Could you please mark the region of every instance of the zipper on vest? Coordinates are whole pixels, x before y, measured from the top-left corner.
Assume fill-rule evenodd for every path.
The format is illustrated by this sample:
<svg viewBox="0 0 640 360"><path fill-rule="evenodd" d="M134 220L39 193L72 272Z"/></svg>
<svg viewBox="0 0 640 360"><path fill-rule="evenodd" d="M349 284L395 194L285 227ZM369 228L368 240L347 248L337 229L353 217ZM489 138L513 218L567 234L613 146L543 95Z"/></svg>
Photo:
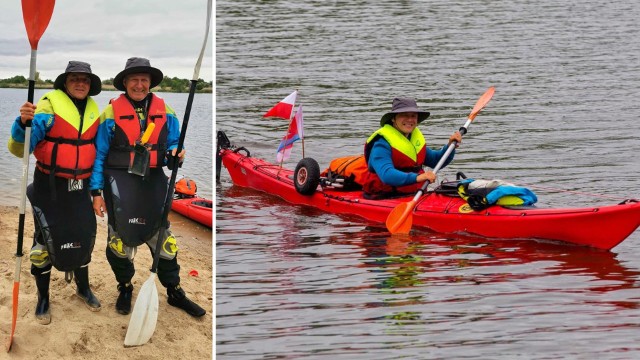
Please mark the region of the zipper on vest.
<svg viewBox="0 0 640 360"><path fill-rule="evenodd" d="M78 143L76 146L76 160L75 169L78 170L79 168L79 160L80 146L84 146L85 145L80 145L80 142L82 134L83 126L84 114L79 114L80 116L80 123L78 131L78 138L77 136ZM77 180L77 174L73 175L74 180Z"/></svg>

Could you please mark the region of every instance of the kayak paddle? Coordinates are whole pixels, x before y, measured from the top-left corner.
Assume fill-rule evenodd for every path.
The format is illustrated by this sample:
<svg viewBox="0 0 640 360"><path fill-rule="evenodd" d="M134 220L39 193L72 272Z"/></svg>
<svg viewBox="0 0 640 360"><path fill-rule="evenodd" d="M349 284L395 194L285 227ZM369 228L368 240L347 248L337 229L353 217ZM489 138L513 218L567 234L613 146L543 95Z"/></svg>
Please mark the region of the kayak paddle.
<svg viewBox="0 0 640 360"><path fill-rule="evenodd" d="M412 200L398 205L394 208L388 216L386 222L386 226L391 234L401 233L402 234L408 234L412 226L412 214L418 200L424 192L429 184L429 181L425 181ZM465 124L459 130L462 135L466 134L468 127L475 118L478 113L484 108L491 99L496 89L492 86L478 99ZM448 147L445 153L437 164L433 171L434 175L438 172L455 147L456 142L452 142Z"/></svg>
<svg viewBox="0 0 640 360"><path fill-rule="evenodd" d="M55 3L55 0L22 0L22 4L23 18L31 48L30 73L28 84L28 102L33 103L34 98L36 67L37 47L40 39L47 27L50 21ZM28 120L25 125L25 137L24 142L21 193L21 198L15 268L12 302L12 326L9 339L6 345L7 353L11 350L12 343L15 330L17 317L21 262L23 254L22 250L26 202L26 191L28 179L28 174L30 150L31 120Z"/></svg>
<svg viewBox="0 0 640 360"><path fill-rule="evenodd" d="M207 22L205 36L202 48L196 64L191 82L187 103L179 140L174 158L174 164L171 175L165 200L164 207L154 254L150 277L145 282L142 286L133 309L124 342L124 346L137 346L145 344L152 336L156 327L158 312L158 295L155 281L161 245L164 239L161 237L166 233L162 230L167 228L168 216L173 198L178 167L178 155L182 151L191 109L202 60L206 46L210 27L212 7L212 0L208 0L207 7Z"/></svg>

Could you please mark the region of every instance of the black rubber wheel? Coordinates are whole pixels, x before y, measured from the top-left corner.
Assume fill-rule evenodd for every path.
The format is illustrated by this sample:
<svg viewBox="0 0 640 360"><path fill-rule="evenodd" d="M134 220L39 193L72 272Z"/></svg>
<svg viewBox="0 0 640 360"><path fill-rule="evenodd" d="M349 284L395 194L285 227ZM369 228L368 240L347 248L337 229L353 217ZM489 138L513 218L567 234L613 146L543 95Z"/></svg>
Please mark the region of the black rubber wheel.
<svg viewBox="0 0 640 360"><path fill-rule="evenodd" d="M298 163L294 172L294 184L297 192L304 195L311 195L315 192L320 181L320 169L318 163L312 158L303 158Z"/></svg>

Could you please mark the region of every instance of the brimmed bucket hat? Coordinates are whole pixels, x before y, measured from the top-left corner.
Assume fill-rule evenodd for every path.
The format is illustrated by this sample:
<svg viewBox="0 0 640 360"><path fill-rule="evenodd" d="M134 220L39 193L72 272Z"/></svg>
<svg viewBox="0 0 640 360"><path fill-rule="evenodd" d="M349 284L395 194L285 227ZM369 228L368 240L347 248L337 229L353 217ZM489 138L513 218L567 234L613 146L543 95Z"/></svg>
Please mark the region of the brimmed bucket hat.
<svg viewBox="0 0 640 360"><path fill-rule="evenodd" d="M69 61L67 66L65 72L59 75L54 82L54 89L64 90L67 76L70 73L80 73L87 74L91 81L90 89L88 95L92 96L96 95L100 93L102 87L100 78L96 75L92 73L90 65L89 63L78 61Z"/></svg>
<svg viewBox="0 0 640 360"><path fill-rule="evenodd" d="M422 110L418 108L415 100L411 98L394 98L392 104L392 110L389 112L383 115L380 121L380 127L384 126L386 123L390 123L395 114L407 112L414 112L418 114L418 123L420 123L429 117L430 113Z"/></svg>
<svg viewBox="0 0 640 360"><path fill-rule="evenodd" d="M125 67L125 69L116 75L113 81L113 84L115 88L121 91L126 91L123 81L126 76L130 74L143 73L147 73L151 75L151 82L150 89L155 87L161 83L163 79L163 73L158 69L150 66L150 62L147 58L132 57L127 60Z"/></svg>

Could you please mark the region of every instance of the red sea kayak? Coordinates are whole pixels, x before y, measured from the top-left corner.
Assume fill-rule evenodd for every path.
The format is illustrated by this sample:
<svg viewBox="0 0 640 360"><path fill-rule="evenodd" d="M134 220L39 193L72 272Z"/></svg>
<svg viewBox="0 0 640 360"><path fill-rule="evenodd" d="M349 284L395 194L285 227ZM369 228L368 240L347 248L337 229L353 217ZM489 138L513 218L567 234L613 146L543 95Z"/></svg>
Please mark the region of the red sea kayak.
<svg viewBox="0 0 640 360"><path fill-rule="evenodd" d="M558 241L608 250L612 249L635 231L640 225L640 201L629 200L617 205L577 208L560 208L512 207L492 206L480 211L473 211L462 197L445 195L431 191L420 198L413 213L413 226L427 228L440 233L454 233L479 235L488 238L511 239L531 239ZM384 224L389 214L398 204L409 201L412 197L378 200L363 199L362 191L349 191L318 185L304 194L294 182L294 175L299 176L298 169L306 159L302 159L295 172L263 160L251 157L247 149L219 143L218 158L228 171L235 185L254 189L277 196L293 204L311 206L330 213L356 215L371 221Z"/></svg>
<svg viewBox="0 0 640 360"><path fill-rule="evenodd" d="M190 198L178 198L173 200L172 203L171 210L210 228L212 227L212 200L198 197L192 197Z"/></svg>

